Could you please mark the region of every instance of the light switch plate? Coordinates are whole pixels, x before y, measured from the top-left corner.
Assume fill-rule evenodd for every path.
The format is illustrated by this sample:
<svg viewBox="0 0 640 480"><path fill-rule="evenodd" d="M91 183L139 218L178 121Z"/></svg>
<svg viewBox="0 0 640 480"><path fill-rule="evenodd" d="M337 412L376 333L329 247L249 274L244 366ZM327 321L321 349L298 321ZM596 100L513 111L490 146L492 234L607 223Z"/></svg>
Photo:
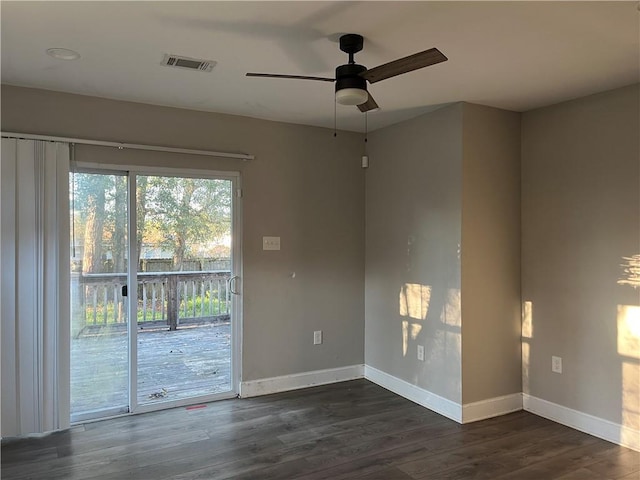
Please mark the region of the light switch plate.
<svg viewBox="0 0 640 480"><path fill-rule="evenodd" d="M280 237L272 236L263 236L263 250L280 250Z"/></svg>

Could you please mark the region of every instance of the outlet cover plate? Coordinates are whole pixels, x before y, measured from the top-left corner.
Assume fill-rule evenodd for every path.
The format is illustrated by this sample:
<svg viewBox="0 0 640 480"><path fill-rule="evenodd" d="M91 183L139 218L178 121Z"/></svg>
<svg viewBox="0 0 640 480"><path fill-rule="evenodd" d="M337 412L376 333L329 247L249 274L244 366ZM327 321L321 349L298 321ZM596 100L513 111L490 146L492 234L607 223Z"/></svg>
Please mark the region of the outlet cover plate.
<svg viewBox="0 0 640 480"><path fill-rule="evenodd" d="M424 346L420 345L417 345L417 356L418 360L423 361L424 361Z"/></svg>
<svg viewBox="0 0 640 480"><path fill-rule="evenodd" d="M552 372L560 374L562 373L562 358L557 356L552 356Z"/></svg>

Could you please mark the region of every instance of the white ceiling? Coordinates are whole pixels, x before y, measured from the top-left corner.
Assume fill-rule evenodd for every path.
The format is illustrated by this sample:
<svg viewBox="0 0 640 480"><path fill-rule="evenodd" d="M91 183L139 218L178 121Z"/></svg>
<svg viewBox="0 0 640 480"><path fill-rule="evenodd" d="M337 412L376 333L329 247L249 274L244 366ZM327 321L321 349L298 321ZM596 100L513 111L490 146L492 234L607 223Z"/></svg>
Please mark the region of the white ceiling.
<svg viewBox="0 0 640 480"><path fill-rule="evenodd" d="M369 89L382 109L368 115L369 130L402 121L449 102L466 101L517 111L524 111L639 81L639 2L479 2L240 2L20 2L1 1L1 74L3 83L154 104L227 113L332 128L334 120L333 83L277 79L245 78L247 71L334 77L335 67L346 62L347 57L336 44L340 33L359 33L365 37L365 49L356 56L356 61L370 68L435 46L448 56L449 61L371 85ZM160 65L164 52L218 61L211 73L166 68ZM337 106L338 129L363 131L365 117L355 107ZM44 53L51 46L78 50L82 59L72 62L53 59Z"/></svg>

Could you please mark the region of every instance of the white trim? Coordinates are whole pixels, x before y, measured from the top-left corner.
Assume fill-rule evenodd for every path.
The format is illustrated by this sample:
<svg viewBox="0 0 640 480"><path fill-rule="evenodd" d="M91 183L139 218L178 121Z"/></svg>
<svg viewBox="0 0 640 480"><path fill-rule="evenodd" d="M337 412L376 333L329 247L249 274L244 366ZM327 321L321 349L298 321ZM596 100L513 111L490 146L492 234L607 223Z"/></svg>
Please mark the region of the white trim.
<svg viewBox="0 0 640 480"><path fill-rule="evenodd" d="M216 401L231 399L237 397L236 393L230 391L216 394L192 397L170 401L144 404L142 405L138 404L134 412L123 414L126 415L134 415L157 411L170 409L215 402Z"/></svg>
<svg viewBox="0 0 640 480"><path fill-rule="evenodd" d="M71 325L70 298L70 230L69 177L71 153L72 149L69 145L57 144L57 150L62 149L62 154L57 156L58 166L55 173L56 179L56 195L50 202L57 205L57 225L55 229L55 234L58 250L54 260L54 267L58 277L52 281L57 282L55 298L56 312L59 319L56 323L56 354L55 375L53 379L53 388L57 402L55 425L62 430L70 427L70 329Z"/></svg>
<svg viewBox="0 0 640 480"><path fill-rule="evenodd" d="M209 156L225 158L231 158L245 160L254 160L254 155L239 153L220 152L205 150L189 149L173 147L168 147L151 145L116 142L54 136L7 132L1 132L2 138L10 138L62 142L74 144L82 144L111 147L122 149L125 148L131 149L152 151L176 153L205 156Z"/></svg>
<svg viewBox="0 0 640 480"><path fill-rule="evenodd" d="M159 175L186 178L195 178L218 179L230 180L241 177L241 172L236 170L217 170L193 168L169 167L148 166L132 164L120 164L73 160L72 164L75 171L84 171L91 173L117 172L123 175L134 173L138 175L158 176Z"/></svg>
<svg viewBox="0 0 640 480"><path fill-rule="evenodd" d="M137 355L138 331L136 322L128 321L128 351L129 397L127 407L119 407L76 414L72 415L72 424L83 423L89 420L99 420L125 415L136 414L191 405L195 403L205 403L238 397L241 372L242 295L233 295L234 308L232 314L232 327L231 390L226 392L165 402L138 404ZM241 186L241 173L237 171L216 172L208 170L172 168L139 167L81 162L73 162L74 168L79 166L97 174L111 175L120 174L127 177L127 199L127 227L129 232L137 232L136 203L137 179L140 175L146 176L163 175L185 178L193 177L197 178L225 180L230 182L232 191ZM232 237L236 239L233 246L233 271L242 276L242 245L239 240L242 236L242 199L232 194ZM136 285L139 272L135 254L129 254L127 265L127 285ZM128 319L137 319L137 303L130 287L127 302ZM137 247L136 235L128 235L128 252L135 252Z"/></svg>
<svg viewBox="0 0 640 480"><path fill-rule="evenodd" d="M370 366L365 365L364 370L364 377L368 380L420 405L457 422L462 424L462 406L457 403L433 393L427 390L407 382Z"/></svg>
<svg viewBox="0 0 640 480"><path fill-rule="evenodd" d="M354 365L343 367L312 371L288 375L241 382L240 387L240 394L241 398L246 398L293 390L334 383L363 378L363 365Z"/></svg>
<svg viewBox="0 0 640 480"><path fill-rule="evenodd" d="M243 234L243 198L233 194L236 190L242 189L242 177L240 172L233 172L232 176L220 176L216 178L224 178L231 181L232 195L232 224L231 228L232 238L231 252L232 256L231 275L239 276L239 294L232 294L231 315L231 356L231 373L232 391L235 397L240 394L240 384L242 376L243 317L244 291L243 262L243 246L242 242Z"/></svg>
<svg viewBox="0 0 640 480"><path fill-rule="evenodd" d="M129 412L135 412L138 407L137 393L138 389L138 365L137 310L138 306L137 295L138 256L137 251L138 232L137 219L137 173L129 171L126 175L127 181L127 234L128 241L127 248L127 294L126 303L128 315L127 319L128 361L127 365L129 386L128 393L128 406ZM99 174L108 174L106 171Z"/></svg>
<svg viewBox="0 0 640 480"><path fill-rule="evenodd" d="M527 394L523 394L523 408L527 411L575 429L622 446L638 451L640 451L640 430L619 424L597 417L557 404Z"/></svg>
<svg viewBox="0 0 640 480"><path fill-rule="evenodd" d="M522 410L523 406L522 393L516 393L508 395L502 396L465 404L462 407L462 423L469 423L495 417Z"/></svg>
<svg viewBox="0 0 640 480"><path fill-rule="evenodd" d="M223 393L193 397L175 400L142 405L137 407L135 411L129 411L128 407L120 407L98 410L74 415L71 421L71 427L105 420L137 415L157 411L186 407L194 405L206 404L222 400L232 399L238 396L231 392L223 392Z"/></svg>

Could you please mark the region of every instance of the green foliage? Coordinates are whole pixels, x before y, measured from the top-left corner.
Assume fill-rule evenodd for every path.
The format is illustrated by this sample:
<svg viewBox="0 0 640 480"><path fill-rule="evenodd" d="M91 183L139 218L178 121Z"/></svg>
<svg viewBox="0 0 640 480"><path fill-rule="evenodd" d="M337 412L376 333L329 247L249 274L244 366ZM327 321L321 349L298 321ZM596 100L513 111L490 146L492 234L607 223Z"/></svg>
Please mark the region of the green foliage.
<svg viewBox="0 0 640 480"><path fill-rule="evenodd" d="M210 292L206 292L205 295L190 296L186 301L182 298L179 309L178 318L197 318L220 315L224 315L227 310L227 301L223 296L219 301L217 296L210 297ZM123 303L116 304L112 301L108 301L106 305L102 302L97 303L95 309L90 305L86 306L85 311L86 325L115 325L119 323L125 323L126 312L122 312L119 316L116 308L124 308ZM137 323L140 324L146 322L152 321L152 313L155 309L155 321L166 320L166 304L164 310L165 318L162 318L163 310L160 301L156 301L155 305L151 305L151 301L148 300L145 319L142 300L138 301L137 316ZM106 324L104 319L105 315L105 307L106 309ZM94 312L96 317L94 324Z"/></svg>
<svg viewBox="0 0 640 480"><path fill-rule="evenodd" d="M226 180L172 177L148 176L146 180L146 193L144 199L139 199L139 203L144 204L145 223L140 228L143 241L157 245L173 252L174 270L182 270L182 263L187 258L197 258L205 253L203 246L221 242L225 236L230 236L232 199L231 194L231 182Z"/></svg>
<svg viewBox="0 0 640 480"><path fill-rule="evenodd" d="M138 223L137 227L138 255L145 245L169 253L173 259L173 270L182 270L183 262L188 259L218 256L219 252L215 247L229 241L231 235L232 184L229 180L163 176L138 176L138 189L136 194ZM127 201L126 176L114 174L72 173L70 177L71 202L73 210L72 231L74 246L83 247L90 257L84 259L84 263L92 266L89 272L124 272L126 244L126 205Z"/></svg>
<svg viewBox="0 0 640 480"><path fill-rule="evenodd" d="M212 316L226 313L227 303L223 297L219 301L217 297L211 298L208 291L204 296L190 296L185 303L182 299L180 306L178 318L187 318L208 316ZM184 313L186 308L186 316ZM193 313L195 308L195 316Z"/></svg>

